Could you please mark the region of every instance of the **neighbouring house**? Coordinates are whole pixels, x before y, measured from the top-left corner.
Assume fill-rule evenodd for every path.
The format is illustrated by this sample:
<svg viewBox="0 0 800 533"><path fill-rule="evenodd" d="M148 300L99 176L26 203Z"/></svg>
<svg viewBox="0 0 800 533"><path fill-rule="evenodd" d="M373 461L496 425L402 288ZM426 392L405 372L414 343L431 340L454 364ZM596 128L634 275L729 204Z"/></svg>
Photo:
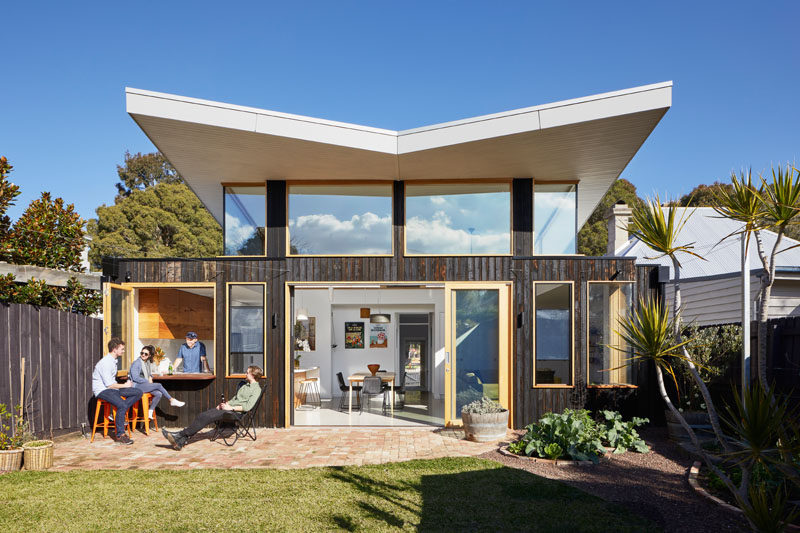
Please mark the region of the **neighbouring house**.
<svg viewBox="0 0 800 533"><path fill-rule="evenodd" d="M678 208L676 219L686 221L679 237L678 244L694 243L693 251L705 259L686 254L680 254L681 272L681 292L684 324L696 323L701 326L741 322L742 296L741 237L735 234L743 226L739 222L719 216L711 207ZM776 280L773 286L769 308L769 318L800 316L800 247L800 242L784 236L776 258ZM612 256L636 258L637 265L658 265L669 270L669 276L662 281L672 281L675 273L670 258L661 256L638 239L629 239L625 229L631 209L627 206L617 204L608 212L609 230L608 254ZM765 273L758 255L754 237L749 244L750 307L752 320L756 320L761 276ZM761 231L765 253L771 253L778 235L771 231ZM671 307L674 291L671 282L665 286L665 296Z"/></svg>
<svg viewBox="0 0 800 533"><path fill-rule="evenodd" d="M617 318L629 310L637 292L649 290L647 268L637 269L633 258L586 257L576 254L576 233L671 106L672 83L668 82L402 131L395 131L127 88L127 112L176 169L224 229L224 256L198 259L106 259L104 273L114 282L105 284L107 334L125 337L132 355L144 344L160 345L173 359L187 331L195 331L206 347L212 373L196 375L179 374L157 378L188 401L185 409L164 408L165 423L180 426L224 396L231 397L249 364L264 366L267 394L259 423L266 426L319 425L459 425L462 404L486 394L511 409L511 426L520 427L549 411L578 404L592 387L635 388L639 379L634 368L611 370L626 355L606 348L618 342L613 333ZM386 380L404 392L395 396L397 408L384 414L377 403L352 412L336 374L348 381L372 363L387 371Z"/></svg>

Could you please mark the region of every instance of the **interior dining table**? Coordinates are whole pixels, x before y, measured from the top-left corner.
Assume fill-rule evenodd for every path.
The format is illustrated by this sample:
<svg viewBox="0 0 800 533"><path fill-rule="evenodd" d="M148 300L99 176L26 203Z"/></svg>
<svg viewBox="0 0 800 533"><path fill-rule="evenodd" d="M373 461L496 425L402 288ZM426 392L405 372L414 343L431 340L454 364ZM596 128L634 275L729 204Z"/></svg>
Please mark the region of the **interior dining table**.
<svg viewBox="0 0 800 533"><path fill-rule="evenodd" d="M352 401L353 383L363 383L364 377L372 376L371 372L356 372L348 376L349 386L349 391L348 414L352 414ZM391 415L393 418L394 412L394 392L395 372L377 372L374 376L380 377L382 381L390 384L391 400L390 404L391 406Z"/></svg>

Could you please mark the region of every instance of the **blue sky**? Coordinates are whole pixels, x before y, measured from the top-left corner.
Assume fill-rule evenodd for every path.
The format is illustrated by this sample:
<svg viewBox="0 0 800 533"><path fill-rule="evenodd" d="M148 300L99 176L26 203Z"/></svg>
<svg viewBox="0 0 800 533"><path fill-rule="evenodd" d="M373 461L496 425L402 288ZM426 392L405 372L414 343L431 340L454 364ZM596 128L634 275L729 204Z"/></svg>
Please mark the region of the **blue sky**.
<svg viewBox="0 0 800 533"><path fill-rule="evenodd" d="M731 170L749 166L760 172L779 162L800 161L800 42L797 38L800 2L790 0L771 2L558 2L483 3L461 2L234 2L32 3L15 2L3 6L3 29L0 33L0 151L15 167L12 178L24 191L9 214L14 218L44 189L75 204L82 217L91 218L97 205L114 203L116 171L125 151L153 151L153 146L125 112L124 86L134 87L392 129L404 129L673 79L673 107L622 175L644 194L680 195L698 184L727 178Z"/></svg>

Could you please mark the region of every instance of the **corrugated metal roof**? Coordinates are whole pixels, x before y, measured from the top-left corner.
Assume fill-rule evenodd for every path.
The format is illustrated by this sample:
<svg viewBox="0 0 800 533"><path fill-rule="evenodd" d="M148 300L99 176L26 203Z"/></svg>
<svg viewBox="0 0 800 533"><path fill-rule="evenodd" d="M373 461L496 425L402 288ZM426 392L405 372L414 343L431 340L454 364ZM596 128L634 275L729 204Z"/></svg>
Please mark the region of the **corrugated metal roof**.
<svg viewBox="0 0 800 533"><path fill-rule="evenodd" d="M681 265L681 279L723 275L741 272L741 241L739 235L728 236L742 229L742 223L722 217L708 206L700 208L678 208L677 219L688 217L678 239L679 244L694 243L693 252L705 258L705 260L683 253L677 254ZM657 257L659 254L637 239L631 239L617 250L616 256L637 257L637 264L658 264L670 267L670 278L673 277L671 260L667 257ZM784 250L776 256L776 269L797 267L800 265L800 248L787 249L800 244L800 242L784 236L781 241L780 250ZM761 262L758 256L755 239L750 240L750 270L758 270L762 268ZM769 231L761 231L765 253L770 254L777 238L777 233Z"/></svg>

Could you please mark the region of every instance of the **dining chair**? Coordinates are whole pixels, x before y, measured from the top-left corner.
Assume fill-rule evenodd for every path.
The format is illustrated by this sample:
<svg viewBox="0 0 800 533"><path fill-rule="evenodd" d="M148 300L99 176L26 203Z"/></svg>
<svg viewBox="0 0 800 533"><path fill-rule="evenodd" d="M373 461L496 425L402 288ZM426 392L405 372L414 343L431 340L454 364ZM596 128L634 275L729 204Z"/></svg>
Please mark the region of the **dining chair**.
<svg viewBox="0 0 800 533"><path fill-rule="evenodd" d="M348 396L350 389L345 382L342 371L336 374L340 390L342 392L340 399L339 410L342 411L348 410L347 394ZM361 403L360 393L363 387L359 385L353 385L352 389L356 394L356 409L361 409Z"/></svg>
<svg viewBox="0 0 800 533"><path fill-rule="evenodd" d="M386 392L383 387L381 377L377 376L366 376L363 380L363 387L361 393L362 396L361 411L363 411L363 406L366 404L369 410L369 398L372 396L383 395L383 401L382 410L385 414L386 398Z"/></svg>

